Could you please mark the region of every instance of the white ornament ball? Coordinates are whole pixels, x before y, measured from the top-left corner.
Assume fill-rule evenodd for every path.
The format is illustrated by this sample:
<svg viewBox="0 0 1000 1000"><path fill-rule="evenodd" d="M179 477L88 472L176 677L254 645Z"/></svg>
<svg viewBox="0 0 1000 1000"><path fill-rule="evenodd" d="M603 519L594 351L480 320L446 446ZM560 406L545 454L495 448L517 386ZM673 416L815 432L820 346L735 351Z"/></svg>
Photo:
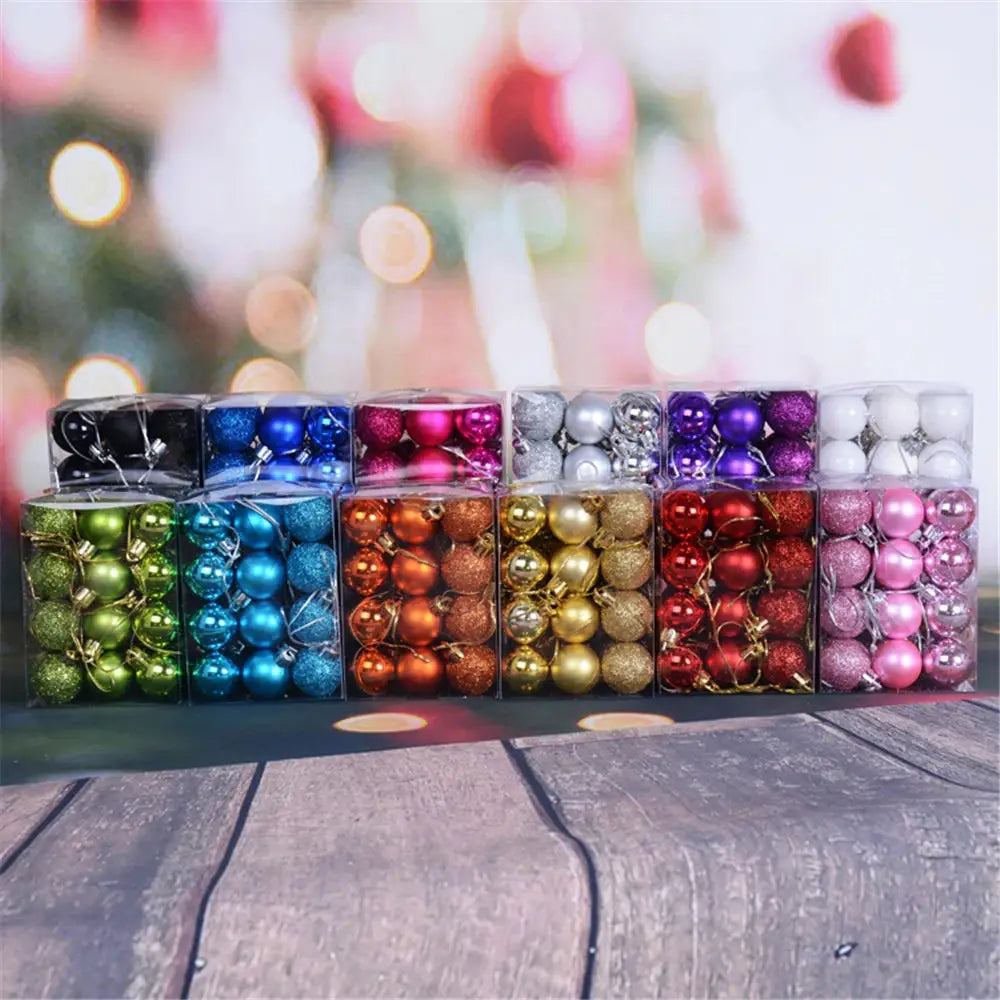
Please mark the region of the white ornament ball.
<svg viewBox="0 0 1000 1000"><path fill-rule="evenodd" d="M564 417L564 426L571 439L581 444L596 444L609 435L613 428L613 416L609 401L594 393L583 392L578 395L568 403Z"/></svg>
<svg viewBox="0 0 1000 1000"><path fill-rule="evenodd" d="M898 440L881 440L875 447L869 456L868 469L872 474L890 476L904 476L912 474L916 471L916 460L906 453Z"/></svg>
<svg viewBox="0 0 1000 1000"><path fill-rule="evenodd" d="M916 431L920 414L917 399L910 393L892 386L874 390L868 397L868 407L870 419L873 429L884 438L897 440L905 437Z"/></svg>
<svg viewBox="0 0 1000 1000"><path fill-rule="evenodd" d="M848 440L828 440L820 447L818 459L818 467L820 472L830 475L843 476L855 476L865 474L867 463L865 453L855 442Z"/></svg>
<svg viewBox="0 0 1000 1000"><path fill-rule="evenodd" d="M930 478L953 481L960 481L968 478L970 469L967 453L957 442L950 440L941 440L926 446L919 455L918 471L920 475Z"/></svg>
<svg viewBox="0 0 1000 1000"><path fill-rule="evenodd" d="M921 395L919 400L920 424L924 432L930 440L955 439L962 440L968 437L972 416L972 398L969 394L929 392Z"/></svg>
<svg viewBox="0 0 1000 1000"><path fill-rule="evenodd" d="M868 409L864 399L858 395L836 394L821 397L819 401L818 424L821 436L844 440L848 440L857 436L867 424Z"/></svg>
<svg viewBox="0 0 1000 1000"><path fill-rule="evenodd" d="M568 481L584 483L588 482L603 481L611 478L612 468L610 459L604 451L595 445L581 445L568 452L563 463L563 478Z"/></svg>

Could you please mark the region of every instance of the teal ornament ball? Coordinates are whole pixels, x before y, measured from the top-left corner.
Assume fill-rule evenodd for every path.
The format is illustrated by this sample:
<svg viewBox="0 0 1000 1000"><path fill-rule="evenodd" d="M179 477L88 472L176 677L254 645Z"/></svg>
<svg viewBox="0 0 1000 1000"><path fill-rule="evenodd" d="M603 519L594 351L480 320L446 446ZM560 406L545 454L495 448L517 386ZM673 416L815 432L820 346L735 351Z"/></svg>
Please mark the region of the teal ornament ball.
<svg viewBox="0 0 1000 1000"><path fill-rule="evenodd" d="M42 504L26 504L24 509L23 530L30 533L47 535L57 538L69 540L76 536L76 516L74 511L59 506Z"/></svg>
<svg viewBox="0 0 1000 1000"><path fill-rule="evenodd" d="M240 676L240 670L230 659L218 652L213 652L199 660L192 671L192 681L196 694L205 699L218 700L230 697L233 693Z"/></svg>
<svg viewBox="0 0 1000 1000"><path fill-rule="evenodd" d="M231 514L227 505L222 503L183 504L181 518L183 531L186 538L198 548L211 549L231 531Z"/></svg>
<svg viewBox="0 0 1000 1000"><path fill-rule="evenodd" d="M252 507L242 503L237 503L233 517L233 526L238 536L242 547L252 549L264 549L278 545L280 538L280 513L277 508L268 508L257 506Z"/></svg>
<svg viewBox="0 0 1000 1000"><path fill-rule="evenodd" d="M43 550L34 552L27 563L26 572L36 597L40 599L67 598L71 595L75 574L74 564L63 554Z"/></svg>
<svg viewBox="0 0 1000 1000"><path fill-rule="evenodd" d="M106 651L99 656L94 664L89 667L87 675L92 687L103 697L116 700L125 696L128 692L133 680L133 675L120 653L113 651Z"/></svg>
<svg viewBox="0 0 1000 1000"><path fill-rule="evenodd" d="M51 600L40 602L29 617L29 632L41 648L48 651L63 651L72 649L80 626L80 617L78 612L69 602Z"/></svg>
<svg viewBox="0 0 1000 1000"><path fill-rule="evenodd" d="M30 687L33 695L49 705L65 704L72 701L79 695L83 682L84 672L81 666L65 657L51 653L47 653L38 657L31 666L29 675Z"/></svg>
<svg viewBox="0 0 1000 1000"><path fill-rule="evenodd" d="M308 541L293 548L287 559L286 573L288 581L296 590L306 593L331 589L334 585L337 567L335 553L330 546Z"/></svg>
<svg viewBox="0 0 1000 1000"><path fill-rule="evenodd" d="M324 698L332 696L340 687L342 676L342 664L340 658L314 649L304 649L297 654L292 670L292 679L296 687L305 695L315 698Z"/></svg>
<svg viewBox="0 0 1000 1000"><path fill-rule="evenodd" d="M213 651L222 649L234 636L238 623L235 613L228 607L215 603L210 603L202 606L192 617L189 622L189 633L201 649Z"/></svg>
<svg viewBox="0 0 1000 1000"><path fill-rule="evenodd" d="M290 610L288 620L289 637L297 643L311 645L334 641L337 636L337 623L330 605L315 594L295 600Z"/></svg>
<svg viewBox="0 0 1000 1000"><path fill-rule="evenodd" d="M245 555L237 565L235 577L238 588L253 599L265 599L273 597L285 584L285 566L283 561L271 552L261 551L252 551Z"/></svg>
<svg viewBox="0 0 1000 1000"><path fill-rule="evenodd" d="M139 592L148 597L162 597L169 593L175 584L177 573L176 564L168 553L155 549L148 552L131 570Z"/></svg>
<svg viewBox="0 0 1000 1000"><path fill-rule="evenodd" d="M132 582L132 574L125 562L111 552L100 552L85 564L83 575L83 585L93 591L101 601L108 602L119 600L130 590Z"/></svg>
<svg viewBox="0 0 1000 1000"><path fill-rule="evenodd" d="M332 500L328 497L318 497L290 505L285 510L285 522L292 537L299 542L318 542L331 535L333 520Z"/></svg>
<svg viewBox="0 0 1000 1000"><path fill-rule="evenodd" d="M242 678L244 686L254 698L267 699L275 699L283 696L288 688L290 676L288 668L277 661L273 650L261 650L248 657L242 668Z"/></svg>
<svg viewBox="0 0 1000 1000"><path fill-rule="evenodd" d="M239 615L239 632L246 642L257 648L269 648L278 646L285 638L285 623L278 605L272 601L260 600L251 602L243 608Z"/></svg>
<svg viewBox="0 0 1000 1000"><path fill-rule="evenodd" d="M92 543L98 550L107 551L117 547L124 542L127 524L125 509L119 508L95 507L80 512L78 518L78 529L81 538Z"/></svg>
<svg viewBox="0 0 1000 1000"><path fill-rule="evenodd" d="M231 567L222 556L214 552L203 552L193 562L188 565L185 571L185 578L190 589L195 595L205 600L214 600L220 597L229 589L233 580L233 572Z"/></svg>
<svg viewBox="0 0 1000 1000"><path fill-rule="evenodd" d="M141 691L148 697L159 699L177 698L179 694L179 685L180 673L177 660L170 656L158 656L145 659L137 669L135 676Z"/></svg>

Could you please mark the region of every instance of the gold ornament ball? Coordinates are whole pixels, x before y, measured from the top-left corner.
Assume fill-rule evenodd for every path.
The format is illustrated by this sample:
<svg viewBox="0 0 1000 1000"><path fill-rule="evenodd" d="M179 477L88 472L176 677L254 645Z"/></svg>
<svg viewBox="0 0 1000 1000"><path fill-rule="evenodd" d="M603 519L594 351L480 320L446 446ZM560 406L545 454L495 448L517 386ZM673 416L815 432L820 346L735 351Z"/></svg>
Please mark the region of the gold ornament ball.
<svg viewBox="0 0 1000 1000"><path fill-rule="evenodd" d="M652 656L643 645L633 642L620 642L612 645L605 650L601 663L601 674L604 681L616 693L628 695L641 693L651 682L654 675L654 665Z"/></svg>
<svg viewBox="0 0 1000 1000"><path fill-rule="evenodd" d="M601 526L616 539L626 541L638 539L648 531L652 522L652 506L650 498L640 490L623 490L605 496L605 503L601 513Z"/></svg>
<svg viewBox="0 0 1000 1000"><path fill-rule="evenodd" d="M541 498L531 495L505 497L500 503L500 523L505 534L519 542L526 542L536 535L545 524L546 516L545 506Z"/></svg>
<svg viewBox="0 0 1000 1000"><path fill-rule="evenodd" d="M549 615L542 603L530 596L522 595L504 607L502 616L504 632L517 643L531 643L543 635L549 624Z"/></svg>
<svg viewBox="0 0 1000 1000"><path fill-rule="evenodd" d="M534 694L545 682L549 675L549 666L545 659L530 646L522 646L508 654L503 660L502 671L502 678L505 692L524 695Z"/></svg>
<svg viewBox="0 0 1000 1000"><path fill-rule="evenodd" d="M504 584L514 590L522 590L529 589L539 584L547 575L549 568L548 560L539 552L527 544L519 544L504 557L502 565L502 575Z"/></svg>
<svg viewBox="0 0 1000 1000"><path fill-rule="evenodd" d="M653 610L649 599L643 594L634 590L621 590L613 593L608 604L601 609L601 624L604 631L609 637L619 642L634 642L640 639L651 630L653 621Z"/></svg>
<svg viewBox="0 0 1000 1000"><path fill-rule="evenodd" d="M582 545L568 545L556 551L550 559L550 569L552 582L564 583L570 593L584 593L595 585L600 565L598 558L593 549Z"/></svg>
<svg viewBox="0 0 1000 1000"><path fill-rule="evenodd" d="M619 547L609 548L602 553L600 564L601 572L605 581L613 587L623 590L633 590L645 584L652 577L653 567L653 556L650 547L641 543L632 543Z"/></svg>
<svg viewBox="0 0 1000 1000"><path fill-rule="evenodd" d="M600 616L597 606L588 598L577 595L571 595L560 602L558 609L551 617L551 630L563 642L578 643L587 642L595 635L600 624Z"/></svg>
<svg viewBox="0 0 1000 1000"><path fill-rule="evenodd" d="M551 677L556 686L563 692L576 695L585 694L591 691L600 678L600 661L597 655L589 646L578 643L567 643L561 647L551 661Z"/></svg>
<svg viewBox="0 0 1000 1000"><path fill-rule="evenodd" d="M570 496L556 496L550 500L548 510L548 526L557 539L568 544L579 544L584 542L596 533L598 526L597 516L585 504L581 498Z"/></svg>

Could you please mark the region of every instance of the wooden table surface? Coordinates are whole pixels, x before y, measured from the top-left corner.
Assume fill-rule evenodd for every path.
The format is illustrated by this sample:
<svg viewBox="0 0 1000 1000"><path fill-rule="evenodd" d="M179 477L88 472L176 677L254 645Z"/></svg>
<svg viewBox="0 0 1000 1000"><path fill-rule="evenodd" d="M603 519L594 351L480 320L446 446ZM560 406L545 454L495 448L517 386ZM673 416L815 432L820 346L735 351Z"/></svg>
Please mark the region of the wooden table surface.
<svg viewBox="0 0 1000 1000"><path fill-rule="evenodd" d="M0 788L0 997L992 997L1000 994L998 891L998 709L995 697L687 724L627 733L575 734L170 771L152 771Z"/></svg>

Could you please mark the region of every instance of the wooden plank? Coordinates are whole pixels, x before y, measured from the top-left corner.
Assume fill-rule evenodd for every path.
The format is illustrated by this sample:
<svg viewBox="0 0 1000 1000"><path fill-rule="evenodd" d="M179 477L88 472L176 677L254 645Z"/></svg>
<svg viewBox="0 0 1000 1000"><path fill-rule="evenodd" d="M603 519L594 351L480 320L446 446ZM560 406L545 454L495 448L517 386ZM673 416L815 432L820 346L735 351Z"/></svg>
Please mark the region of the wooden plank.
<svg viewBox="0 0 1000 1000"><path fill-rule="evenodd" d="M0 997L179 997L191 953L199 904L223 856L254 768L242 766L100 778L89 782L50 826L43 830L0 881L0 918L4 937L3 960L0 964Z"/></svg>
<svg viewBox="0 0 1000 1000"><path fill-rule="evenodd" d="M5 866L10 858L21 848L25 841L59 803L71 786L63 782L46 782L33 784L0 787L0 871Z"/></svg>
<svg viewBox="0 0 1000 1000"><path fill-rule="evenodd" d="M447 746L268 764L232 859L208 903L199 955L204 964L191 983L193 997L457 997L461 996L518 997L579 995L590 917L585 866L575 846L545 823L519 774L499 743L485 743L461 747Z"/></svg>
<svg viewBox="0 0 1000 1000"><path fill-rule="evenodd" d="M997 791L1000 775L1000 730L995 719L979 708L963 701L916 703L903 706L858 709L819 713L819 718L900 759L945 780L967 787L987 791Z"/></svg>
<svg viewBox="0 0 1000 1000"><path fill-rule="evenodd" d="M993 696L969 699L968 700L976 704L990 709L994 711L1000 711L1000 702L997 695L993 695Z"/></svg>
<svg viewBox="0 0 1000 1000"><path fill-rule="evenodd" d="M597 873L600 901L592 990L594 996L733 997L996 996L998 948L996 798L937 780L859 743L838 729L806 716L791 716L774 725L689 733L679 725L652 737L532 747L522 752L570 831L586 845Z"/></svg>

